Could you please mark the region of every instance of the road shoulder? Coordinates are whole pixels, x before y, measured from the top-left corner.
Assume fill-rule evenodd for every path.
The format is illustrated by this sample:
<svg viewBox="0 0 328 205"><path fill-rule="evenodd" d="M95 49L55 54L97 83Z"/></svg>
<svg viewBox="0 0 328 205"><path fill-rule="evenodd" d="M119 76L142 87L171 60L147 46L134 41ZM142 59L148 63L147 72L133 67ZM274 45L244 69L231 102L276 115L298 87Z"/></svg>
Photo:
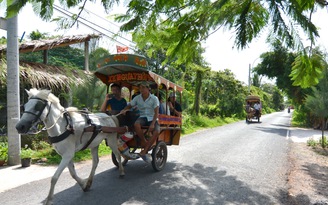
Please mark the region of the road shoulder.
<svg viewBox="0 0 328 205"><path fill-rule="evenodd" d="M292 142L289 154L290 170L288 180L289 190L289 204L314 204L319 205L324 204L328 204L328 156L319 154L318 152L324 150L319 148L315 149L307 145L307 143L303 141L304 142ZM308 135L308 138L313 137ZM327 150L325 150L325 151L327 155Z"/></svg>

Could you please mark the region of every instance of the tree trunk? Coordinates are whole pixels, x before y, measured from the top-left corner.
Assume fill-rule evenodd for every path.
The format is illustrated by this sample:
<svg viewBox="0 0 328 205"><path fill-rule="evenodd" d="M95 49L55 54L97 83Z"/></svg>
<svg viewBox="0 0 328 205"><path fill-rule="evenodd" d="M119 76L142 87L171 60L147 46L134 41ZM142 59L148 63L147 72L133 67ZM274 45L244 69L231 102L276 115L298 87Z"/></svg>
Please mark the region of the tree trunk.
<svg viewBox="0 0 328 205"><path fill-rule="evenodd" d="M19 80L19 63L18 40L18 16L8 19L7 36L7 94L7 112L8 116L7 120L8 138L8 165L16 165L20 164L20 153L21 143L20 136L16 131L15 127L18 122L20 118L20 109L19 101L20 103Z"/></svg>
<svg viewBox="0 0 328 205"><path fill-rule="evenodd" d="M322 141L321 139L322 142L321 143L323 149L325 146L325 140L323 139L325 139L324 135L325 123L325 119L323 116L322 120L322 124L321 128L322 132Z"/></svg>
<svg viewBox="0 0 328 205"><path fill-rule="evenodd" d="M203 72L198 70L196 72L196 76L195 93L194 110L196 115L200 114L199 113L200 105L200 94L202 82L202 76Z"/></svg>

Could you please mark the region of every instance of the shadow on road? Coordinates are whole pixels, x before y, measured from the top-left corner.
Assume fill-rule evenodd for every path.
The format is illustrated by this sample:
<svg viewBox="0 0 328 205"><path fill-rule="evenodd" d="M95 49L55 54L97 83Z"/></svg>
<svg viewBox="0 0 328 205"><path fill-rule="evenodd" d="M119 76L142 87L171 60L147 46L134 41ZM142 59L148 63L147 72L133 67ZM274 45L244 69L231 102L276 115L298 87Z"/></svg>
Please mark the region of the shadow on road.
<svg viewBox="0 0 328 205"><path fill-rule="evenodd" d="M304 170L308 172L308 173L312 178L316 180L315 183L316 192L320 195L324 196L328 196L328 188L327 190L328 185L327 184L328 180L327 169L328 171L328 166L321 166L317 164L311 163L308 164L303 166ZM327 202L328 204L328 201Z"/></svg>
<svg viewBox="0 0 328 205"><path fill-rule="evenodd" d="M118 172L116 168L110 169L96 175L91 190L85 193L76 185L65 190L55 194L54 204L77 204L81 205L86 204L109 204L113 205L124 204L154 204L158 205L177 204L275 204L269 196L263 195L253 190L246 184L239 180L234 176L228 176L225 170L221 170L216 167L205 167L199 163L192 166L185 166L181 164L167 163L165 169L160 172L153 172L151 165L146 165L141 161L133 161L126 166L126 175L124 179L118 179ZM282 193L275 198L279 201L283 198L286 198L287 194Z"/></svg>
<svg viewBox="0 0 328 205"><path fill-rule="evenodd" d="M253 128L255 129L263 132L275 134L279 135L283 137L286 137L287 130L282 128L276 127L278 128L272 127L255 127L257 128Z"/></svg>

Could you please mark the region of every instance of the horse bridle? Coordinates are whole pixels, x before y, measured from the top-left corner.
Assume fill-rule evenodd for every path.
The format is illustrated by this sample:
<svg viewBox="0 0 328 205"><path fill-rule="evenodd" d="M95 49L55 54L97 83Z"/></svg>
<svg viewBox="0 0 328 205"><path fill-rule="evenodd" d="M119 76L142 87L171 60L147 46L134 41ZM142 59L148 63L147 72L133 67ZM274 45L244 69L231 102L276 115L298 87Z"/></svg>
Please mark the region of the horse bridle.
<svg viewBox="0 0 328 205"><path fill-rule="evenodd" d="M34 120L33 119L32 124L35 124L42 120L40 118L40 117L43 112L43 111L45 108L46 107L49 106L49 111L48 112L46 116L46 119L49 115L51 110L52 103L50 103L50 107L48 104L48 102L47 100L36 97L32 97L28 100L34 100L38 101L34 107L33 106L34 111L38 111L38 113L37 114L30 110L25 110L25 106L24 109L23 114L25 113L33 115L36 117L36 120ZM36 107L38 102L42 103L40 107ZM50 128L46 128L46 129L50 129L51 127Z"/></svg>

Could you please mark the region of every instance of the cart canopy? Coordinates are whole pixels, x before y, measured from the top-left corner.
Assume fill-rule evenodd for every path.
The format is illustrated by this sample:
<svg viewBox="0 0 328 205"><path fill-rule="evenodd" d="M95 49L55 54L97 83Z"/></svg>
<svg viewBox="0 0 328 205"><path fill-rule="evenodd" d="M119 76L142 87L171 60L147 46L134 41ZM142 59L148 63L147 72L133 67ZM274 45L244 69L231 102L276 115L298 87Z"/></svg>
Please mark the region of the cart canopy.
<svg viewBox="0 0 328 205"><path fill-rule="evenodd" d="M251 95L246 97L246 101L252 102L257 101L261 101L259 96Z"/></svg>
<svg viewBox="0 0 328 205"><path fill-rule="evenodd" d="M181 93L183 89L182 87L149 70L148 63L147 59L143 56L132 54L113 54L115 55L110 55L101 59L97 63L97 70L95 74L104 84L109 85L113 83L117 83L123 87L129 88L130 90L138 86L141 81L147 81L152 88L164 88L168 90L172 90L177 91Z"/></svg>

